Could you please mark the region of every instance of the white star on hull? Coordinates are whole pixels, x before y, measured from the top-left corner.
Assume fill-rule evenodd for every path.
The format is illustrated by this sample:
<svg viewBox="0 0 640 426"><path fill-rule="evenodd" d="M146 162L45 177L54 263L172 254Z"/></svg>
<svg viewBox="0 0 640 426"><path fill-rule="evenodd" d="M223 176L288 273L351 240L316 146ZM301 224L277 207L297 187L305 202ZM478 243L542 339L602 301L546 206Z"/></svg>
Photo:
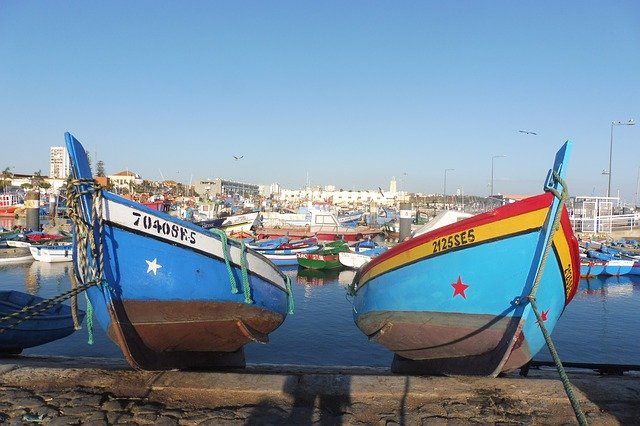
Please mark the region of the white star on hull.
<svg viewBox="0 0 640 426"><path fill-rule="evenodd" d="M157 263L157 258L154 258L153 261L145 260L148 265L147 272L147 273L152 272L153 272L154 275L157 275L157 270L163 266Z"/></svg>

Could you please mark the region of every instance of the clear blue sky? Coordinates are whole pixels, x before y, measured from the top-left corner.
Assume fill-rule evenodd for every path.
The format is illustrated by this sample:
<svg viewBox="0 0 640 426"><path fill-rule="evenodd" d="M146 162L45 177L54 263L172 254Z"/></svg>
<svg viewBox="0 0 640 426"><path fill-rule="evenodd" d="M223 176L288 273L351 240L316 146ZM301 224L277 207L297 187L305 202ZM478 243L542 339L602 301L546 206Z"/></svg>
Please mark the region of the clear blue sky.
<svg viewBox="0 0 640 426"><path fill-rule="evenodd" d="M49 146L64 144L63 132L71 131L91 153L94 161L103 160L108 174L130 169L149 179L174 179L187 183L192 179L219 177L261 184L279 183L287 188L331 184L343 189L386 189L395 175L402 190L442 193L446 168L448 194L461 187L466 194L488 195L493 155L507 155L494 161L495 193L537 194L557 148L568 138L575 142L569 175L571 195L602 195L606 193L611 121L640 120L640 1L416 1L391 2L373 1L175 1L1 1L0 8L0 169L12 166L15 173L48 172ZM612 192L634 203L640 163L640 125L614 127ZM518 130L535 131L538 136L523 134Z"/></svg>

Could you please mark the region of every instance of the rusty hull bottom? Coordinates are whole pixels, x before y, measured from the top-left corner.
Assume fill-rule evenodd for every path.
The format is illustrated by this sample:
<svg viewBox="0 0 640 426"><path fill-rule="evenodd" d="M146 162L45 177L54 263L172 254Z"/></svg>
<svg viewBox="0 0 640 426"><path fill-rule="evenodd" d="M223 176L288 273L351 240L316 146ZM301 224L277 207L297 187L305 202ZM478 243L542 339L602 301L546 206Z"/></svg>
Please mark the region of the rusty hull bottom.
<svg viewBox="0 0 640 426"><path fill-rule="evenodd" d="M112 306L112 317L118 319L112 323L108 332L111 338L118 343L126 358L133 367L148 370L241 367L245 366L243 346L252 341L267 343L269 333L277 328L284 320L284 316L246 304L223 302L201 301L120 301L114 300Z"/></svg>
<svg viewBox="0 0 640 426"><path fill-rule="evenodd" d="M358 317L357 322L358 326L371 340L384 346L396 354L392 366L392 372L406 374L451 374L474 375L497 375L499 372L517 368L529 361L531 355L520 332L518 318L452 313L412 312L375 312ZM511 355L504 361L508 351ZM512 342L514 336L518 336L515 342Z"/></svg>

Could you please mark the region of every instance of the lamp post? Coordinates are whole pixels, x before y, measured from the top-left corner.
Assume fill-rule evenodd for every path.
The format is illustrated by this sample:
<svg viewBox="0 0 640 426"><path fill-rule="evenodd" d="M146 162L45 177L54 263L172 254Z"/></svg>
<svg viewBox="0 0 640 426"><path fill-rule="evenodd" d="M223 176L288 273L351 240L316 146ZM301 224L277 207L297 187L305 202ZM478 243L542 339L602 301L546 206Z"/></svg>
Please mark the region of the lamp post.
<svg viewBox="0 0 640 426"><path fill-rule="evenodd" d="M447 172L456 170L452 168L448 168L444 170L444 175L443 194L443 205L446 205L446 186Z"/></svg>
<svg viewBox="0 0 640 426"><path fill-rule="evenodd" d="M610 197L611 185L612 163L612 156L613 136L613 132L614 126L619 125L635 125L633 118L627 121L629 122L613 121L611 122L610 145L609 161L608 178L608 182L607 197Z"/></svg>
<svg viewBox="0 0 640 426"><path fill-rule="evenodd" d="M493 155L491 159L491 179L490 192L490 196L493 196L494 188L494 160L497 158L503 158L507 156L505 155Z"/></svg>

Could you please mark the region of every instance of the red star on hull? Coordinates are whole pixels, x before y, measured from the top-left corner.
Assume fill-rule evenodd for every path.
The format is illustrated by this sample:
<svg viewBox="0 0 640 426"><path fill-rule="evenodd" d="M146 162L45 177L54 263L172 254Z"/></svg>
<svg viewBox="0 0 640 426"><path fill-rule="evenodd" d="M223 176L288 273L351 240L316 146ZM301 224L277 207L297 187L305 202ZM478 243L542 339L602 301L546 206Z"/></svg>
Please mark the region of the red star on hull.
<svg viewBox="0 0 640 426"><path fill-rule="evenodd" d="M461 277L459 275L457 282L451 284L454 289L453 297L457 296L455 295L461 295L465 300L466 298L465 290L470 286L465 284L461 281Z"/></svg>

